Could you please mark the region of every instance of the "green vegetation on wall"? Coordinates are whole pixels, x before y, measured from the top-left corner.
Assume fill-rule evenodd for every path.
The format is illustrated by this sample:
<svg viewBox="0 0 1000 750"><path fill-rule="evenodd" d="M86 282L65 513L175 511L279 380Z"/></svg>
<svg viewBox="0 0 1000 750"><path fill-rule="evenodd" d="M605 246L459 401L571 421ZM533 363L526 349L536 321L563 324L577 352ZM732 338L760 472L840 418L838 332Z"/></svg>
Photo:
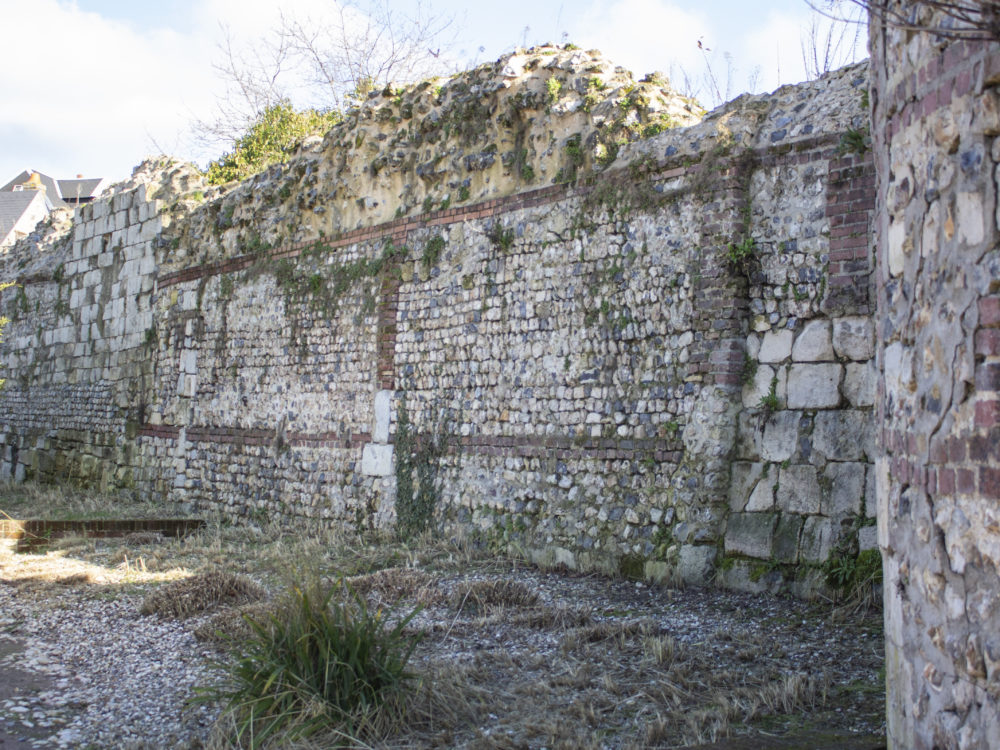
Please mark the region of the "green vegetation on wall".
<svg viewBox="0 0 1000 750"><path fill-rule="evenodd" d="M323 135L343 118L338 112L312 109L296 111L289 102L285 101L267 108L261 115L235 143L232 151L210 163L207 173L208 181L216 185L244 179L263 170L272 164L287 161L304 138L311 135Z"/></svg>

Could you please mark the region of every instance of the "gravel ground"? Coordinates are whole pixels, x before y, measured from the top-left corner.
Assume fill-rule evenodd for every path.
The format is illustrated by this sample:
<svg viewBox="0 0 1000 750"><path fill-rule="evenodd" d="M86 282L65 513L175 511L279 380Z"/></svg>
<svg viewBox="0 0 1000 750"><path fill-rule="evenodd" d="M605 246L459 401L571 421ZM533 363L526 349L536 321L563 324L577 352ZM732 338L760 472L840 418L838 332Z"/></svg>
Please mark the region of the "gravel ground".
<svg viewBox="0 0 1000 750"><path fill-rule="evenodd" d="M676 589L494 562L438 559L409 558L418 574L369 576L355 579L373 601L426 606L410 624L425 636L411 664L418 673L443 675L460 688L466 704L454 721L419 727L386 745L412 747L680 747L730 736L768 737L808 731L876 738L882 733L882 637L880 612L838 620L832 608L795 600L706 589ZM208 661L219 656L211 644L197 641L193 632L214 613L179 620L139 615L145 593L189 573L167 565L172 550L133 550L89 541L75 550L28 556L0 546L0 637L9 653L0 663L3 672L15 667L45 677L45 685L0 693L0 731L35 747L150 748L198 748L208 743L217 708L187 705L194 687L211 679ZM469 606L476 584L502 593ZM141 555L162 560L156 572L134 562ZM266 576L254 576L274 589Z"/></svg>

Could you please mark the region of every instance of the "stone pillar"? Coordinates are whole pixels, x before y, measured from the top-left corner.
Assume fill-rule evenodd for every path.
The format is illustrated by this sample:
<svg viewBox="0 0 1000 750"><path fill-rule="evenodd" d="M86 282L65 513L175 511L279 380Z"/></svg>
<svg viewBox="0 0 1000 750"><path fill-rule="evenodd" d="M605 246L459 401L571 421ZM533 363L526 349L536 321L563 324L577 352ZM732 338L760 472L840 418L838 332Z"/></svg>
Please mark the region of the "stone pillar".
<svg viewBox="0 0 1000 750"><path fill-rule="evenodd" d="M889 746L893 748L991 748L1000 736L1000 325L1000 214L997 203L997 182L1000 174L1000 45L996 41L949 39L926 30L904 30L873 17L870 32L872 59L872 126L878 176L878 360L882 378L879 397L881 440L877 470L879 541L884 557ZM888 6L921 29L955 28L955 22L919 3L892 1Z"/></svg>

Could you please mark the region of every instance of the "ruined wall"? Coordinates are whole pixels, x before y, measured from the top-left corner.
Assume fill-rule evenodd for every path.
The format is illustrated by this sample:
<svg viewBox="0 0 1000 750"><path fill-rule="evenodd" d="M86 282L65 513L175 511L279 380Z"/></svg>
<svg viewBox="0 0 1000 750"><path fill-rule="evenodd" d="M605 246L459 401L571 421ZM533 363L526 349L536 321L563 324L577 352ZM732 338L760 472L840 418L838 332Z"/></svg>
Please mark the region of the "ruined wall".
<svg viewBox="0 0 1000 750"><path fill-rule="evenodd" d="M1000 577L1000 528L997 523L1000 494L1000 208L997 201L1000 157L1000 47L996 42L950 40L931 33L883 27L876 18L871 29L873 60L873 120L879 178L878 275L878 358L883 384L879 396L881 452L877 465L879 540L885 563L886 649L890 746L896 748L974 748L994 746L1000 734ZM917 26L933 27L949 20L921 8L899 6Z"/></svg>
<svg viewBox="0 0 1000 750"><path fill-rule="evenodd" d="M841 149L845 133L862 125L866 68L859 65L767 97L743 97L691 127L661 130L689 106L658 80L635 84L594 56L569 50L520 53L441 85L380 93L323 139L307 142L297 159L228 190L208 189L191 168L171 163L148 163L110 199L80 208L70 235L51 230L7 256L5 275L23 282L4 296L14 319L7 337L8 388L0 394L9 471L127 486L197 509L251 517L298 515L356 527L383 525L429 501L444 528L569 565L707 582L719 567L728 586L795 590L805 595L820 583L819 566L843 538L870 545L868 470L872 405L870 291L871 159ZM385 164L354 153L369 142L384 142ZM427 120L444 124L429 141ZM495 117L477 131L475 117Z"/></svg>

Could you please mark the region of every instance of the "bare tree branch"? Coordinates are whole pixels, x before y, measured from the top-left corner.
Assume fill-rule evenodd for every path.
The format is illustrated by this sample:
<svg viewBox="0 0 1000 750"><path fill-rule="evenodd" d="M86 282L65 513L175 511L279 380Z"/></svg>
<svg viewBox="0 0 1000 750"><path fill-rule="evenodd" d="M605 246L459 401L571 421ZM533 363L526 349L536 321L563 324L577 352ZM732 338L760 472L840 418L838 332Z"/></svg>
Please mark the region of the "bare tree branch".
<svg viewBox="0 0 1000 750"><path fill-rule="evenodd" d="M813 14L808 28L803 32L800 42L803 63L808 81L817 78L854 60L854 52L865 30L866 17L861 9L855 8L853 12L837 18L822 12L817 12ZM835 4L843 4L841 0Z"/></svg>
<svg viewBox="0 0 1000 750"><path fill-rule="evenodd" d="M345 0L331 4L331 12L318 18L280 13L277 27L259 39L239 43L227 27L222 27L222 41L218 44L219 56L213 68L226 87L217 102L214 118L195 121L192 127L196 140L206 145L232 144L269 109L284 101L319 110L341 110L375 87L381 87L393 81L401 83L445 72L448 58L440 53L454 44L452 17L433 13L419 1L412 16L404 15L393 9L391 0Z"/></svg>
<svg viewBox="0 0 1000 750"><path fill-rule="evenodd" d="M946 39L962 39L1000 41L1000 0L911 0L905 3L894 0L805 0L813 9L828 17L842 20L841 9L844 4L854 5L886 25L910 31L926 31ZM945 17L938 23L931 25L930 19L937 12Z"/></svg>

